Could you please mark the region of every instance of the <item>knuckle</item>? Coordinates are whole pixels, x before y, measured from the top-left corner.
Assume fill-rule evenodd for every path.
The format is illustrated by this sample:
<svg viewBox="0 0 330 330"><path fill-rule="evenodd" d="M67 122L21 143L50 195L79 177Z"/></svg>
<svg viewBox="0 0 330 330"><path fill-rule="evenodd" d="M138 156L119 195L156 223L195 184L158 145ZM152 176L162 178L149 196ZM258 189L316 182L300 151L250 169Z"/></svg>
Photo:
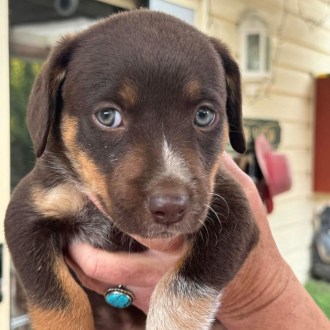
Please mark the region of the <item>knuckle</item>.
<svg viewBox="0 0 330 330"><path fill-rule="evenodd" d="M83 271L88 277L95 278L99 277L100 274L102 274L102 263L96 258L86 258L82 266L82 269Z"/></svg>

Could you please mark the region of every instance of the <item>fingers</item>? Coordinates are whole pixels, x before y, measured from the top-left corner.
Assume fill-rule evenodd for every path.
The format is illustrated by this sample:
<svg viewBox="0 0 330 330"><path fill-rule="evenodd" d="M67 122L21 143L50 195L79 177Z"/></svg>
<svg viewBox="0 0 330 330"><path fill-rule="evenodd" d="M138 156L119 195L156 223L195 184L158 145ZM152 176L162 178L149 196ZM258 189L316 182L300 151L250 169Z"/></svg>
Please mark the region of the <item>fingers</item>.
<svg viewBox="0 0 330 330"><path fill-rule="evenodd" d="M243 189L246 193L250 192L250 193L254 192L258 194L256 187L252 179L243 171L242 171L229 154L225 152L223 155L223 163L224 167L228 172L233 177L239 182Z"/></svg>
<svg viewBox="0 0 330 330"><path fill-rule="evenodd" d="M74 272L77 276L82 285L87 288L100 294L104 294L105 291L112 286L108 283L105 283L94 279L86 275L81 269L70 257L66 257L66 261L69 266Z"/></svg>
<svg viewBox="0 0 330 330"><path fill-rule="evenodd" d="M224 153L223 158L223 163L224 167L230 174L240 185L245 193L248 200L251 208L256 217L257 221L260 220L264 222L266 215L264 206L262 202L258 191L255 184L251 178L247 174L243 172L230 156L226 153Z"/></svg>
<svg viewBox="0 0 330 330"><path fill-rule="evenodd" d="M262 202L258 191L255 184L249 176L243 172L228 154L224 152L223 161L223 165L224 167L240 185L245 193L254 216L257 225L259 229L259 241L257 245L262 249L268 248L268 249L272 248L274 251L278 251L270 228L265 208ZM255 253L252 251L251 256Z"/></svg>
<svg viewBox="0 0 330 330"><path fill-rule="evenodd" d="M111 283L143 287L147 287L151 285L155 285L159 279L168 269L172 267L180 256L179 254L168 255L164 253L154 253L150 252L142 253L130 253L132 254L118 252L114 253L110 253L102 250L96 249L86 244L80 243L74 243L69 248L69 253L72 260L75 264L79 266L84 275L95 280L100 283Z"/></svg>
<svg viewBox="0 0 330 330"><path fill-rule="evenodd" d="M109 288L118 286L119 283L111 284L110 282L106 283L87 276L82 269L69 257L66 258L67 263L77 276L81 284L85 287L101 295L103 295ZM133 300L134 305L140 309L147 314L149 307L149 303L151 295L154 289L154 285L147 287L142 287L129 285L125 285L125 289L126 288L133 293L134 297L134 302Z"/></svg>
<svg viewBox="0 0 330 330"><path fill-rule="evenodd" d="M167 240L146 240L141 238L137 238L140 242L153 248L158 248L159 250L149 250L143 253L110 253L79 242L72 244L69 248L69 257L66 259L69 265L77 275L81 283L86 287L102 295L110 287L122 284L129 290L135 294L134 305L146 313L148 312L150 297L156 284L164 273L171 269L182 255L184 251L185 246L182 242L182 237L171 241ZM161 249L166 250L166 252L160 251ZM166 249L166 242L168 245Z"/></svg>
<svg viewBox="0 0 330 330"><path fill-rule="evenodd" d="M141 287L127 286L127 289L131 291L134 295L134 299L133 304L140 309L146 314L148 313L150 298L154 289L154 287L142 288Z"/></svg>
<svg viewBox="0 0 330 330"><path fill-rule="evenodd" d="M237 176L240 178L244 180L248 180L249 178L249 177L246 173L242 171L232 158L227 152L224 152L223 154L223 158L224 164L226 169L235 176Z"/></svg>

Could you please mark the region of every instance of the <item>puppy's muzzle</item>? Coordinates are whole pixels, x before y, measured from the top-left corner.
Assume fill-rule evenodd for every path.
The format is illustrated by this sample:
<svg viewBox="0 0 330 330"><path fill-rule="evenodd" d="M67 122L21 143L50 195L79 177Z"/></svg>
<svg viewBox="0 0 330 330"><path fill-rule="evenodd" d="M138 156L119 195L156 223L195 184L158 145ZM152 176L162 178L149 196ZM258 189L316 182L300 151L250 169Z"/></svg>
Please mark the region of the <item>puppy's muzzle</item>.
<svg viewBox="0 0 330 330"><path fill-rule="evenodd" d="M165 188L161 188L154 192L150 194L148 202L148 209L151 214L153 219L156 223L168 226L181 221L183 218L189 205L189 196L186 190L182 188L175 188L167 187Z"/></svg>

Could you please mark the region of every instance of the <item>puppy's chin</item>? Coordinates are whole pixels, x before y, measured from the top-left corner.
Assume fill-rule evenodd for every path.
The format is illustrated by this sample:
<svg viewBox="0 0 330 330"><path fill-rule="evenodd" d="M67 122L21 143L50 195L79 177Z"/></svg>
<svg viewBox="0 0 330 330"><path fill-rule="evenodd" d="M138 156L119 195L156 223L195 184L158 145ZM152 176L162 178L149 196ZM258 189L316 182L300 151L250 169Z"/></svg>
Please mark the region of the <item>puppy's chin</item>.
<svg viewBox="0 0 330 330"><path fill-rule="evenodd" d="M133 232L128 232L130 236L136 235L143 238L150 239L171 239L175 238L179 236L186 237L191 235L197 232L204 224L204 220L200 220L190 221L193 219L187 219L171 225L161 225L151 221L148 223L146 223L140 227L143 230L137 230ZM202 214L199 219L205 219L206 215Z"/></svg>
<svg viewBox="0 0 330 330"><path fill-rule="evenodd" d="M179 234L174 232L168 231L161 231L163 232L158 232L142 233L141 236L142 238L155 239L164 239L173 238L179 235Z"/></svg>
<svg viewBox="0 0 330 330"><path fill-rule="evenodd" d="M178 251L186 246L187 241L185 236L181 235L168 238L144 238L140 236L134 235L132 235L133 238L140 243L146 247L151 250L162 252L178 252Z"/></svg>

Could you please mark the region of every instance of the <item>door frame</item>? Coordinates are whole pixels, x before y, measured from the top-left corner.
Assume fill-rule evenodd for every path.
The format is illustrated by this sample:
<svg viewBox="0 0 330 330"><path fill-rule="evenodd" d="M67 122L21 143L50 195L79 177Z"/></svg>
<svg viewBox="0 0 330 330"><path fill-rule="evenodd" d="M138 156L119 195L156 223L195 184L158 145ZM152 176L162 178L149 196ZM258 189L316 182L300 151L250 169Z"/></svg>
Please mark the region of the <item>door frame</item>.
<svg viewBox="0 0 330 330"><path fill-rule="evenodd" d="M0 53L0 98L1 102L0 109L0 185L0 242L3 246L2 253L2 281L1 285L2 295L2 302L0 302L0 329L9 330L10 328L10 262L8 250L5 245L4 236L4 224L3 220L5 215L5 211L10 197L10 123L9 80L9 37L8 0L0 0L0 49L2 50Z"/></svg>

